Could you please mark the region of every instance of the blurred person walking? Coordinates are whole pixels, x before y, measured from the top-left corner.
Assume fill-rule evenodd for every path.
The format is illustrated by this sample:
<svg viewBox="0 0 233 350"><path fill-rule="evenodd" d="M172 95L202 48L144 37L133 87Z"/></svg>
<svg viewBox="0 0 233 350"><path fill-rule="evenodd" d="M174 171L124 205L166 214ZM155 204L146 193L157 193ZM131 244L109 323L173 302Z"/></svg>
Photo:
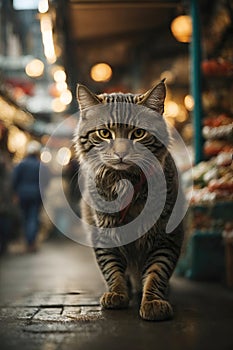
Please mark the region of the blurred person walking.
<svg viewBox="0 0 233 350"><path fill-rule="evenodd" d="M27 146L25 158L13 169L13 188L17 197L22 214L23 225L27 246L29 252L34 252L37 250L36 241L40 225L40 212L42 204L41 195L46 189L50 180L50 174L48 168L44 164L40 162L40 158L41 144L36 141L30 141ZM41 180L39 176L41 166L42 167L43 175Z"/></svg>

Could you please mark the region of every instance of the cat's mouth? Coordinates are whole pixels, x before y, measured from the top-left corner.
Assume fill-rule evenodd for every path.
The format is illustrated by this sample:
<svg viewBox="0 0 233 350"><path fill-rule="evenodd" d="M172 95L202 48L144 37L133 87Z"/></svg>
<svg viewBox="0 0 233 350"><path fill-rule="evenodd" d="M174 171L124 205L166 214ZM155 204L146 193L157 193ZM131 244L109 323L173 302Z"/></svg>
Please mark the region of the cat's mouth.
<svg viewBox="0 0 233 350"><path fill-rule="evenodd" d="M109 164L113 169L118 170L126 170L132 167L133 163L128 161L127 162L125 161L120 160L118 161L109 163Z"/></svg>

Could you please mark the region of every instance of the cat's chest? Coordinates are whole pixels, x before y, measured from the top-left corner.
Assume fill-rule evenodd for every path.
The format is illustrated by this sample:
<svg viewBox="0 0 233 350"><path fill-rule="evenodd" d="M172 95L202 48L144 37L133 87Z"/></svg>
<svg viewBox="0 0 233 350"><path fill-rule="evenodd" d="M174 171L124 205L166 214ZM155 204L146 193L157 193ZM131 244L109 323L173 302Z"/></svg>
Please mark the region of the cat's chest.
<svg viewBox="0 0 233 350"><path fill-rule="evenodd" d="M111 218L117 226L120 224L126 224L130 222L139 216L143 209L145 205L147 198L147 183L142 182L138 181L139 182L134 182L133 187L133 196L130 190L129 192L127 187L121 189L116 191L117 186L115 182L112 186L106 187L102 183L99 188L99 192L105 201L111 202L117 200L119 195L121 198L119 202L118 201L118 206L114 214L111 214ZM101 216L104 215L107 223L108 219L108 213L102 211Z"/></svg>
<svg viewBox="0 0 233 350"><path fill-rule="evenodd" d="M122 224L126 224L130 222L139 216L142 211L143 210L146 199L145 197L141 195L138 195L129 205L124 207L118 214L118 222Z"/></svg>
<svg viewBox="0 0 233 350"><path fill-rule="evenodd" d="M143 265L145 261L156 248L156 240L155 235L151 233L147 233L133 242L130 243L120 248L121 252L125 257L127 261L129 266L133 266L134 267L138 265L141 266Z"/></svg>

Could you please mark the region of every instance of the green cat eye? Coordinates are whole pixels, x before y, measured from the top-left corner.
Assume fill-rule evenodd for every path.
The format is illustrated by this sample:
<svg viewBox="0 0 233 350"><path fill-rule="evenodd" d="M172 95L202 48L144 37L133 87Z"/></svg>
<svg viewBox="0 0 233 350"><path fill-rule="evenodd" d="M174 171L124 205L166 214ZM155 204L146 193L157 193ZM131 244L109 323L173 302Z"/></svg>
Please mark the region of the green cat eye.
<svg viewBox="0 0 233 350"><path fill-rule="evenodd" d="M100 137L105 139L109 139L112 138L111 132L107 129L101 129L97 131Z"/></svg>
<svg viewBox="0 0 233 350"><path fill-rule="evenodd" d="M140 128L136 129L132 132L131 137L131 139L139 139L143 137L146 133L147 132L143 129Z"/></svg>

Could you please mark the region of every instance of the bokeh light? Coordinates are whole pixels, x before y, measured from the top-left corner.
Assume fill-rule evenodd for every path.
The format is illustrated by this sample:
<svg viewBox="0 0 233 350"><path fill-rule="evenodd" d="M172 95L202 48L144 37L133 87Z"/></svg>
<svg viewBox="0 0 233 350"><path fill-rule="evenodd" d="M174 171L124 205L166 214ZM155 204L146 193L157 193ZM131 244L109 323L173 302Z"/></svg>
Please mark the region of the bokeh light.
<svg viewBox="0 0 233 350"><path fill-rule="evenodd" d="M166 116L176 118L178 116L179 112L179 107L177 103L173 101L168 101L167 103L166 101L165 108L165 112Z"/></svg>
<svg viewBox="0 0 233 350"><path fill-rule="evenodd" d="M192 33L192 20L190 16L186 15L182 15L177 17L172 21L171 26L171 30L174 37L175 37L177 41L185 43L189 43L191 41Z"/></svg>
<svg viewBox="0 0 233 350"><path fill-rule="evenodd" d="M60 101L65 105L67 105L71 103L72 99L72 93L68 90L66 90L62 92L60 96Z"/></svg>
<svg viewBox="0 0 233 350"><path fill-rule="evenodd" d="M71 152L69 148L65 147L63 147L59 149L56 156L56 159L58 163L59 164L63 166L68 164L70 160L71 156Z"/></svg>
<svg viewBox="0 0 233 350"><path fill-rule="evenodd" d="M63 103L61 101L59 97L55 98L52 101L52 107L53 111L58 113L62 112L66 109L66 105Z"/></svg>
<svg viewBox="0 0 233 350"><path fill-rule="evenodd" d="M91 68L91 72L90 74L92 79L97 82L105 82L110 80L112 76L112 68L106 63L99 63L95 65Z"/></svg>
<svg viewBox="0 0 233 350"><path fill-rule="evenodd" d="M41 153L40 157L42 162L45 163L49 163L52 159L52 155L50 151L48 150L43 150Z"/></svg>
<svg viewBox="0 0 233 350"><path fill-rule="evenodd" d="M34 78L39 77L43 74L44 70L44 64L41 60L37 59L34 59L28 63L25 68L25 71L28 76Z"/></svg>
<svg viewBox="0 0 233 350"><path fill-rule="evenodd" d="M184 99L184 104L186 108L188 111L192 111L194 107L194 100L192 96L190 95L186 95Z"/></svg>
<svg viewBox="0 0 233 350"><path fill-rule="evenodd" d="M64 70L60 69L59 69L55 71L53 76L55 81L58 82L65 82L66 80L66 74Z"/></svg>
<svg viewBox="0 0 233 350"><path fill-rule="evenodd" d="M41 13L46 13L48 11L49 7L48 0L39 0L38 7L38 11Z"/></svg>

